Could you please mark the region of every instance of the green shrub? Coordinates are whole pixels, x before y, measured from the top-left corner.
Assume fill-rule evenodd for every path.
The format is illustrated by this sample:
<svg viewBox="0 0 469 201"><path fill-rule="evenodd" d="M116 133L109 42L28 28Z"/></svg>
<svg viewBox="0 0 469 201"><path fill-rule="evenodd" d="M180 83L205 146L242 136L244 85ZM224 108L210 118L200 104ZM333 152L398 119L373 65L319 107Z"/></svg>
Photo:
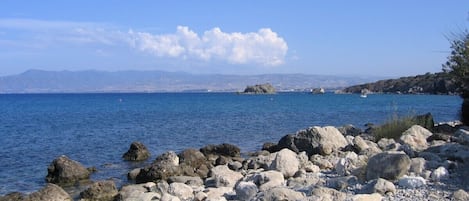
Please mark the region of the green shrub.
<svg viewBox="0 0 469 201"><path fill-rule="evenodd" d="M380 140L382 138L399 139L404 131L405 131L414 125L419 125L428 129L431 130L433 129L434 123L432 115L428 112L427 114L414 116L408 115L400 118L397 114L393 114L391 118L387 122L380 126L374 128L372 132L373 136L374 136L376 141Z"/></svg>

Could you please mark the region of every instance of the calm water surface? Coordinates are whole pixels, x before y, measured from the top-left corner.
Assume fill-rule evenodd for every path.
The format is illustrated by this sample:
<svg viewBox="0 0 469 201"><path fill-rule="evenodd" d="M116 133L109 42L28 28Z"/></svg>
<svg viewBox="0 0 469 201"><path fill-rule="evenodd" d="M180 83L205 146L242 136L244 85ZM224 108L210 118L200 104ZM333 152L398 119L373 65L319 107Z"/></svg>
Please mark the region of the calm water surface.
<svg viewBox="0 0 469 201"><path fill-rule="evenodd" d="M342 95L329 94L321 95L312 95L304 93L282 93L274 95L238 95L230 93L158 93L156 94L44 94L0 95L0 195L13 191L29 192L37 190L43 186L49 163L58 156L65 155L87 166L95 166L99 171L92 176L94 180L101 179L114 178L118 184L127 182L125 178L129 169L141 165L122 161L121 157L127 150L132 141L142 141L152 152L152 159L167 150L180 151L186 148L199 148L208 144L231 143L240 147L243 152L257 150L267 141L276 142L286 134L315 125L323 126L327 125L340 126L346 124L361 126L368 122L380 124L396 113L402 115L432 113L436 121L451 121L456 119L462 100L457 96L415 95L370 95L366 98L361 98L357 95L346 94Z"/></svg>

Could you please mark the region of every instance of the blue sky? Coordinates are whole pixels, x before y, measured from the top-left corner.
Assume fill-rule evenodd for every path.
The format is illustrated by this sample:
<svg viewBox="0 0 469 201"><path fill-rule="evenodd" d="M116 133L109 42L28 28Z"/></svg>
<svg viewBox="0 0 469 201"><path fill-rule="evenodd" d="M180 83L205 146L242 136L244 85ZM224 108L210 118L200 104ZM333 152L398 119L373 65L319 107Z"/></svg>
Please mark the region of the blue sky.
<svg viewBox="0 0 469 201"><path fill-rule="evenodd" d="M182 71L195 73L248 74L277 73L294 73L340 75L389 76L400 76L422 74L428 72L438 72L449 53L448 37L467 28L469 24L469 0L437 1L430 0L362 1L167 1L33 1L1 0L0 5L0 76L15 74L31 69L56 70L103 70L107 71L130 70L151 70Z"/></svg>

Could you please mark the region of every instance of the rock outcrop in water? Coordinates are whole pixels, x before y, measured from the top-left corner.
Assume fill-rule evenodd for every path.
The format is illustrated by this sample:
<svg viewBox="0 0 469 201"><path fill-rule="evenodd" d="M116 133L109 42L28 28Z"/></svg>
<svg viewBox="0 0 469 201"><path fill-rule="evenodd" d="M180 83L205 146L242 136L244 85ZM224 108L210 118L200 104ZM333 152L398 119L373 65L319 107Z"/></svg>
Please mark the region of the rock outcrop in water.
<svg viewBox="0 0 469 201"><path fill-rule="evenodd" d="M128 151L123 155L123 159L125 160L132 161L140 161L148 159L150 157L150 153L144 144L140 142L132 142Z"/></svg>
<svg viewBox="0 0 469 201"><path fill-rule="evenodd" d="M427 129L421 126L413 126L404 132L405 139L391 139L383 138L376 142L370 134L350 125L337 129L333 127L313 127L281 139L277 144L273 143L263 146L268 150L260 151L241 157L239 148L232 144L209 145L200 149L187 149L178 154L171 151L159 155L153 163L141 168L136 180L137 184L123 185L117 193L113 181L96 182L81 193L82 200L192 200L196 201L225 200L247 200L251 201L270 200L446 200L466 200L469 183L469 128L445 124ZM30 195L10 194L0 198L0 200L24 200L29 197L45 191L41 190ZM55 191L58 197L63 197L63 191ZM54 185L53 189L61 189Z"/></svg>
<svg viewBox="0 0 469 201"><path fill-rule="evenodd" d="M275 88L269 83L265 83L267 84L260 84L251 86L247 86L244 91L243 94L275 94L276 92Z"/></svg>
<svg viewBox="0 0 469 201"><path fill-rule="evenodd" d="M45 180L49 183L53 183L61 185L65 185L72 184L76 182L81 180L88 179L90 175L90 171L86 168L80 163L76 161L70 159L66 156L62 155L56 159L51 163L47 169L48 173Z"/></svg>

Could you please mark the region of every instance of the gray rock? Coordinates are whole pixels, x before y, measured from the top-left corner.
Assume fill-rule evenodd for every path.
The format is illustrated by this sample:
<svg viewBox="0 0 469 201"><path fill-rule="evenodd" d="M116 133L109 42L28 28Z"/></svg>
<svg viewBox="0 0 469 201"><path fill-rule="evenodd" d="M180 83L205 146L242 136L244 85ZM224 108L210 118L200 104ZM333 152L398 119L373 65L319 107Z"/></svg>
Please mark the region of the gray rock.
<svg viewBox="0 0 469 201"><path fill-rule="evenodd" d="M458 130L453 134L457 137L457 141L461 144L465 145L469 145L469 131L464 129L460 129Z"/></svg>
<svg viewBox="0 0 469 201"><path fill-rule="evenodd" d="M43 188L36 192L34 192L30 194L26 197L25 196L24 201L72 201L72 199L68 193L63 190L60 186L53 184L48 183L44 188Z"/></svg>
<svg viewBox="0 0 469 201"><path fill-rule="evenodd" d="M143 143L139 142L132 142L128 151L122 156L125 160L134 161L140 161L148 159L150 157L150 153L149 151Z"/></svg>
<svg viewBox="0 0 469 201"><path fill-rule="evenodd" d="M80 193L80 197L81 197L83 201L97 201L95 200L104 201L113 201L116 196L118 193L116 186L114 182L110 180L106 180L108 181L99 181L95 182L85 190Z"/></svg>
<svg viewBox="0 0 469 201"><path fill-rule="evenodd" d="M228 167L232 170L237 171L241 169L243 165L242 164L241 162L237 161L232 161L228 163Z"/></svg>
<svg viewBox="0 0 469 201"><path fill-rule="evenodd" d="M216 188L217 187L234 187L235 185L243 176L241 173L230 170L227 166L223 165L221 165L215 167L211 169L211 176L215 183Z"/></svg>
<svg viewBox="0 0 469 201"><path fill-rule="evenodd" d="M456 191L452 194L452 200L457 201L465 201L469 200L469 194L465 191L461 189L460 189Z"/></svg>
<svg viewBox="0 0 469 201"><path fill-rule="evenodd" d="M210 162L207 159L203 153L198 150L192 149L186 149L179 154L180 161L180 165L184 175L191 176L198 176L202 178L207 178L209 171Z"/></svg>
<svg viewBox="0 0 469 201"><path fill-rule="evenodd" d="M89 179L90 173L83 165L76 161L70 159L63 155L56 159L49 165L48 169L48 173L46 177L46 182L53 183L61 185L65 185L73 183L82 180Z"/></svg>
<svg viewBox="0 0 469 201"><path fill-rule="evenodd" d="M424 150L428 148L427 139L429 137L433 134L432 133L426 129L419 125L415 125L408 129L408 130L404 131L400 139L403 143L408 145L415 151L420 151Z"/></svg>
<svg viewBox="0 0 469 201"><path fill-rule="evenodd" d="M337 190L341 191L345 189L350 186L352 186L358 183L358 178L355 176L344 176L346 177L341 177L333 178L326 180L326 186L330 188L333 188Z"/></svg>
<svg viewBox="0 0 469 201"><path fill-rule="evenodd" d="M255 197L257 193L259 190L257 186L252 182L247 182L241 181L236 185L235 189L237 197L240 200L249 200Z"/></svg>
<svg viewBox="0 0 469 201"><path fill-rule="evenodd" d="M272 188L266 191L263 196L260 200L267 201L279 201L283 200L294 201L302 201L306 199L305 195L303 193L297 192L293 190L287 188L281 187L275 187L277 188Z"/></svg>
<svg viewBox="0 0 469 201"><path fill-rule="evenodd" d="M168 193L165 194L164 193L160 200L163 201L182 201L176 196L172 195Z"/></svg>
<svg viewBox="0 0 469 201"><path fill-rule="evenodd" d="M136 168L134 169L129 172L128 171L127 178L130 180L136 180L136 178L140 172L141 168Z"/></svg>
<svg viewBox="0 0 469 201"><path fill-rule="evenodd" d="M287 135L281 138L278 144L278 148L287 148L297 153L304 151L310 156L314 154L324 153L328 153L333 150L338 150L348 145L347 141L341 133L334 127L330 126L324 127L312 127L305 130L298 131L295 135Z"/></svg>
<svg viewBox="0 0 469 201"><path fill-rule="evenodd" d="M247 179L247 181L251 181L254 183L258 186L260 191L265 191L271 188L279 186L282 186L285 182L283 174L280 172L272 170L268 171L262 172L256 173L251 177Z"/></svg>
<svg viewBox="0 0 469 201"><path fill-rule="evenodd" d="M381 178L380 178L368 182L361 190L360 193L370 194L373 193L378 193L382 195L387 195L385 194L391 193L395 194L396 192L396 188L394 184L393 183Z"/></svg>
<svg viewBox="0 0 469 201"><path fill-rule="evenodd" d="M423 187L426 185L426 181L424 178L420 177L406 176L407 177L403 177L398 180L398 185L404 188L413 189Z"/></svg>
<svg viewBox="0 0 469 201"><path fill-rule="evenodd" d="M163 193L166 193L166 189L159 189L156 184L152 182L148 182L148 183L123 186L116 197L116 199L118 201L136 200L143 201L149 201L161 198Z"/></svg>
<svg viewBox="0 0 469 201"><path fill-rule="evenodd" d="M384 198L378 193L375 193L371 194L357 194L352 196L351 199L353 201L380 201Z"/></svg>
<svg viewBox="0 0 469 201"><path fill-rule="evenodd" d="M354 126L350 124L349 124L338 128L339 131L345 136L357 136L361 134L362 132L362 130L361 129Z"/></svg>
<svg viewBox="0 0 469 201"><path fill-rule="evenodd" d="M149 182L161 180L167 180L169 177L181 175L182 170L179 166L179 157L174 152L170 151L157 157L157 158L152 164L141 169L139 173L136 178L136 182L139 183Z"/></svg>
<svg viewBox="0 0 469 201"><path fill-rule="evenodd" d="M205 200L206 201L226 201L225 195L226 195L234 193L233 187L219 187L217 188L207 188L204 192L207 196Z"/></svg>
<svg viewBox="0 0 469 201"><path fill-rule="evenodd" d="M358 151L359 152L363 151L369 148L368 144L367 144L364 139L359 136L356 136L353 140L354 147L355 147Z"/></svg>
<svg viewBox="0 0 469 201"><path fill-rule="evenodd" d="M183 183L171 183L169 186L168 193L179 198L182 201L188 201L193 200L194 195L193 194L193 189L189 186Z"/></svg>
<svg viewBox="0 0 469 201"><path fill-rule="evenodd" d="M311 156L310 160L313 164L318 166L321 169L333 169L334 167L334 166L330 161L326 159L322 156L318 154Z"/></svg>
<svg viewBox="0 0 469 201"><path fill-rule="evenodd" d="M346 198L346 194L344 193L331 188L322 187L318 186L312 190L311 195L319 200L341 201L344 201Z"/></svg>
<svg viewBox="0 0 469 201"><path fill-rule="evenodd" d="M430 178L434 181L442 181L440 180L445 179L449 177L449 173L448 170L444 167L438 167L438 168L434 170L431 174Z"/></svg>
<svg viewBox="0 0 469 201"><path fill-rule="evenodd" d="M380 149L382 149L384 151L395 151L399 149L400 145L401 144L396 143L394 139L382 138L377 143Z"/></svg>
<svg viewBox="0 0 469 201"><path fill-rule="evenodd" d="M275 154L275 158L272 163L270 169L272 170L276 170L280 172L284 175L285 178L288 178L294 175L299 169L300 162L299 161L296 153L288 149L283 149Z"/></svg>
<svg viewBox="0 0 469 201"><path fill-rule="evenodd" d="M240 155L240 148L236 146L231 144L223 143L224 144L216 145L208 145L200 149L200 150L205 156L212 155L219 155L231 157L239 157Z"/></svg>
<svg viewBox="0 0 469 201"><path fill-rule="evenodd" d="M182 183L188 185L192 187L198 187L203 186L203 181L200 177L186 176L173 176L168 179L168 183Z"/></svg>
<svg viewBox="0 0 469 201"><path fill-rule="evenodd" d="M409 171L411 161L409 157L405 154L400 152L384 152L375 155L369 159L366 170L366 179L369 180L380 178L388 179L391 180L395 180L401 177Z"/></svg>
<svg viewBox="0 0 469 201"><path fill-rule="evenodd" d="M409 172L414 173L417 175L423 174L422 173L425 169L426 160L424 158L420 158L420 157L418 158L413 158L411 159L411 163L410 167Z"/></svg>

